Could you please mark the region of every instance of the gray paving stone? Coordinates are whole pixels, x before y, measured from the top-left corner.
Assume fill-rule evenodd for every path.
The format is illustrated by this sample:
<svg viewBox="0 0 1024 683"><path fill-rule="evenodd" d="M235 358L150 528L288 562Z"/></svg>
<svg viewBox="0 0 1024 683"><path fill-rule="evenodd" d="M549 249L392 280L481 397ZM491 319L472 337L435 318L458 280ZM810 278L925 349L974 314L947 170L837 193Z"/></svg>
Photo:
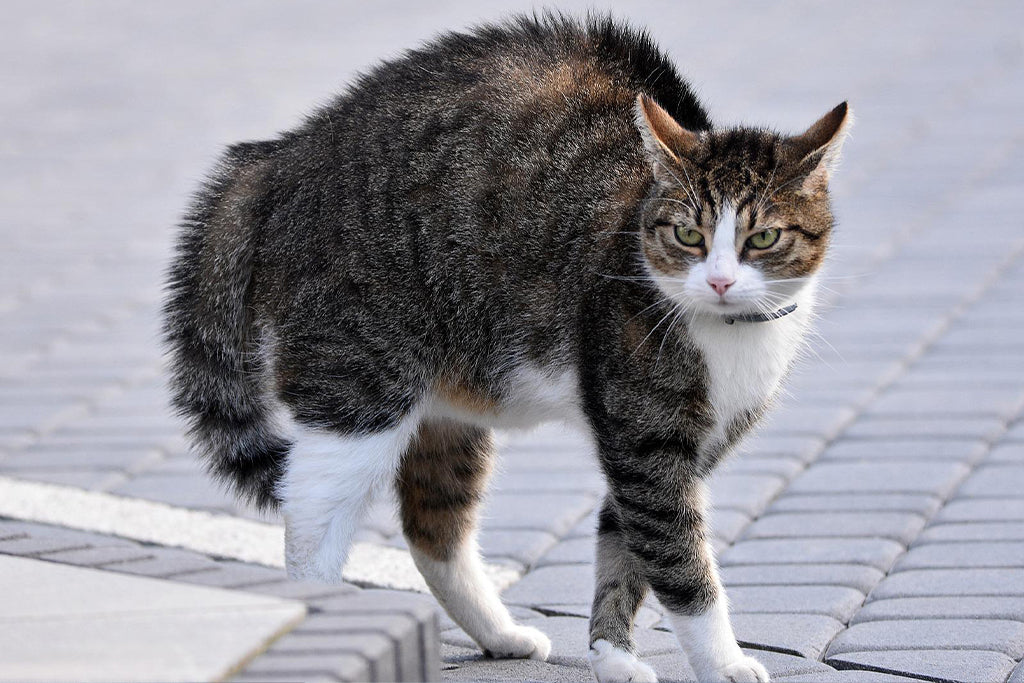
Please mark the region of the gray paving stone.
<svg viewBox="0 0 1024 683"><path fill-rule="evenodd" d="M796 493L915 493L933 495L946 498L970 471L967 466L954 462L852 463L820 462L792 481L787 492Z"/></svg>
<svg viewBox="0 0 1024 683"><path fill-rule="evenodd" d="M1024 521L1024 501L1017 497L1007 497L1005 498L966 499L954 499L947 504L938 512L933 521L945 523L950 522L988 522L1011 521Z"/></svg>
<svg viewBox="0 0 1024 683"><path fill-rule="evenodd" d="M584 537L565 540L552 547L541 559L536 566L541 566L561 564L581 564L592 565L594 561L595 547L595 540L591 537Z"/></svg>
<svg viewBox="0 0 1024 683"><path fill-rule="evenodd" d="M519 622L542 618L546 615L534 610L514 605L505 605L515 621ZM436 611L438 622L438 630L441 632L459 627L438 604L436 607Z"/></svg>
<svg viewBox="0 0 1024 683"><path fill-rule="evenodd" d="M714 474L709 481L710 499L712 506L717 509L729 509L736 510L749 516L753 516L761 512L767 505L786 486L786 480L780 477L769 475L726 474Z"/></svg>
<svg viewBox="0 0 1024 683"><path fill-rule="evenodd" d="M332 597L312 600L312 606L319 611L311 616L296 629L301 633L336 633L371 632L386 633L393 645L392 652L388 655L395 660L400 680L436 680L440 666L438 651L437 602L430 596L399 591L374 589L358 590L348 585L332 587L341 591Z"/></svg>
<svg viewBox="0 0 1024 683"><path fill-rule="evenodd" d="M557 537L547 532L526 530L492 529L485 525L481 532L479 540L482 552L486 558L496 558L505 557L513 559L527 567L532 566L546 553L556 545Z"/></svg>
<svg viewBox="0 0 1024 683"><path fill-rule="evenodd" d="M316 655L283 653L275 655L266 655L259 657L246 667L245 675L251 678L265 678L275 680L285 676L297 677L303 680L308 680L318 677L325 677L324 681L334 679L345 681L368 681L375 680L375 670L370 662L362 656L352 653L339 653L327 655Z"/></svg>
<svg viewBox="0 0 1024 683"><path fill-rule="evenodd" d="M313 614L286 637L274 644L273 651L281 653L331 653L341 649L353 649L374 662L378 679L417 680L424 674L422 663L423 646L419 623L414 616L406 614L332 614ZM369 648L378 639L383 639L384 648L375 652ZM374 640L357 643L353 638L373 636ZM381 660L385 660L390 673L381 673Z"/></svg>
<svg viewBox="0 0 1024 683"><path fill-rule="evenodd" d="M956 492L957 498L982 497L1011 497L1024 491L1024 464L1020 465L984 465L975 470Z"/></svg>
<svg viewBox="0 0 1024 683"><path fill-rule="evenodd" d="M1024 421L1020 420L1010 426L1004 438L1009 441L1018 442L1024 441Z"/></svg>
<svg viewBox="0 0 1024 683"><path fill-rule="evenodd" d="M81 566L97 567L127 562L150 559L154 556L143 547L117 546L108 546L106 547L92 547L76 550L62 551L40 555L38 558L65 564L73 564Z"/></svg>
<svg viewBox="0 0 1024 683"><path fill-rule="evenodd" d="M47 468L45 469L22 469L17 471L17 478L21 479L84 489L107 490L112 486L116 486L124 482L125 476L120 470L113 469Z"/></svg>
<svg viewBox="0 0 1024 683"><path fill-rule="evenodd" d="M298 581L286 579L279 581L267 583L252 584L245 587L246 592L257 593L279 597L301 600L321 600L339 596L346 597L350 594L360 591L350 584L341 584L337 585L320 583L315 581Z"/></svg>
<svg viewBox="0 0 1024 683"><path fill-rule="evenodd" d="M496 494L489 497L485 507L484 514L489 521L489 527L497 529L527 529L547 532L559 537L563 535L588 513L593 509L597 502L596 496L578 494L518 493L516 494Z"/></svg>
<svg viewBox="0 0 1024 683"><path fill-rule="evenodd" d="M274 672L262 673L251 673L244 671L231 679L240 683L336 683L343 680L335 675L327 674L312 675L297 673L278 673ZM347 655L345 656L351 658L353 668L349 669L355 676L346 680L352 681L369 680L369 668L365 660Z"/></svg>
<svg viewBox="0 0 1024 683"><path fill-rule="evenodd" d="M829 441L834 438L852 421L855 414L853 410L844 406L797 406L791 404L770 412L758 426L758 430L768 434L817 436Z"/></svg>
<svg viewBox="0 0 1024 683"><path fill-rule="evenodd" d="M856 623L837 636L828 649L828 658L845 653L878 650L956 649L997 651L1015 659L1024 657L1024 623L1006 620L942 619L891 620Z"/></svg>
<svg viewBox="0 0 1024 683"><path fill-rule="evenodd" d="M73 448L57 448L36 446L11 455L0 465L0 469L7 471L34 471L44 469L88 469L121 470L134 465L149 462L154 462L160 457L157 450L142 451L132 448L99 448L92 446Z"/></svg>
<svg viewBox="0 0 1024 683"><path fill-rule="evenodd" d="M914 541L916 546L932 543L997 541L1010 542L1024 542L1024 522L975 522L971 523L943 523L931 525Z"/></svg>
<svg viewBox="0 0 1024 683"><path fill-rule="evenodd" d="M64 528L46 524L8 520L0 520L0 540L6 539L33 538L39 540L61 541L75 547L137 547L138 543L116 537Z"/></svg>
<svg viewBox="0 0 1024 683"><path fill-rule="evenodd" d="M588 469L543 470L499 471L495 476L490 486L494 493L525 493L548 492L582 493L592 495L603 493L605 486L603 476L594 462Z"/></svg>
<svg viewBox="0 0 1024 683"><path fill-rule="evenodd" d="M80 550L88 549L91 545L79 541L63 538L15 537L5 541L0 541L0 553L32 557L63 551Z"/></svg>
<svg viewBox="0 0 1024 683"><path fill-rule="evenodd" d="M795 494L787 491L772 503L770 510L777 513L792 512L844 512L857 513L866 511L871 512L883 512L887 511L915 513L925 517L931 517L940 507L943 500L930 494L894 493L829 493Z"/></svg>
<svg viewBox="0 0 1024 683"><path fill-rule="evenodd" d="M875 600L863 606L853 618L852 623L896 619L938 619L947 618L1013 620L1024 622L1024 597L958 597L947 597L898 598Z"/></svg>
<svg viewBox="0 0 1024 683"><path fill-rule="evenodd" d="M726 566L721 568L721 577L728 591L734 586L846 586L866 594L880 581L884 578L885 574L878 569L860 564L849 564L829 563L827 564L767 564Z"/></svg>
<svg viewBox="0 0 1024 683"><path fill-rule="evenodd" d="M207 571L179 576L180 581L190 583L228 588L241 588L258 584L275 583L285 579L285 574L283 570L231 561L219 561L217 565L217 571Z"/></svg>
<svg viewBox="0 0 1024 683"><path fill-rule="evenodd" d="M804 469L804 463L795 457L770 456L759 456L755 454L743 454L732 458L719 465L719 471L726 473L779 476L787 480L791 479Z"/></svg>
<svg viewBox="0 0 1024 683"><path fill-rule="evenodd" d="M808 539L743 540L734 545L721 555L720 563L723 567L748 564L819 564L833 562L869 565L884 571L888 570L905 548L892 540L855 538L847 539L825 538Z"/></svg>
<svg viewBox="0 0 1024 683"><path fill-rule="evenodd" d="M547 604L589 604L593 597L594 583L593 568L588 565L558 565L539 568L529 573L521 580L504 591L503 598L507 603L527 606Z"/></svg>
<svg viewBox="0 0 1024 683"><path fill-rule="evenodd" d="M1002 419L1008 419L1017 414L1021 407L1023 398L1019 391L1009 390L993 390L973 392L966 398L962 390L952 389L898 389L888 391L870 404L865 411L865 415L884 416L894 415L918 417L935 416L995 416Z"/></svg>
<svg viewBox="0 0 1024 683"><path fill-rule="evenodd" d="M760 649L769 649L806 658L812 660L818 660L834 637L843 629L843 625L831 617L812 614L732 614L731 619L736 637L742 646Z"/></svg>
<svg viewBox="0 0 1024 683"><path fill-rule="evenodd" d="M789 683L910 683L921 679L858 669L839 671L832 670L830 666L828 671L817 671L812 673L774 678L771 680Z"/></svg>
<svg viewBox="0 0 1024 683"><path fill-rule="evenodd" d="M862 461L922 460L931 462L937 460L952 460L968 463L975 463L986 453L988 446L983 440L937 439L928 438L912 439L880 439L841 439L829 445L821 455L821 461L832 460L853 462Z"/></svg>
<svg viewBox="0 0 1024 683"><path fill-rule="evenodd" d="M829 616L843 623L847 622L863 603L866 594L852 588L837 586L762 585L758 586L731 586L727 588L731 613L772 613L817 614Z"/></svg>
<svg viewBox="0 0 1024 683"><path fill-rule="evenodd" d="M818 662L777 652L746 648L744 653L757 659L765 666L773 680L779 680L787 676L803 674L808 675L815 674L820 675L832 672L831 668ZM653 667L658 675L658 680L664 683L685 681L690 682L697 680L683 652L679 652L657 655L645 659L646 663Z"/></svg>
<svg viewBox="0 0 1024 683"><path fill-rule="evenodd" d="M995 348L1001 348L1024 350L1024 343L1015 327L1004 325L993 328L981 328L977 326L966 326L960 322L954 324L933 346L937 349L944 349L991 350Z"/></svg>
<svg viewBox="0 0 1024 683"><path fill-rule="evenodd" d="M750 523L751 517L737 510L723 509L712 507L709 513L708 523L713 537L727 543L733 542Z"/></svg>
<svg viewBox="0 0 1024 683"><path fill-rule="evenodd" d="M366 659L370 664L370 680L402 680L393 651L393 643L385 634L373 632L358 631L339 636L294 633L274 643L263 657L272 660L282 657L293 659L304 658L303 666L311 666L315 658L323 659L324 666L336 666L335 662L340 650L345 654L355 655ZM331 669L331 673L341 673L341 668Z"/></svg>
<svg viewBox="0 0 1024 683"><path fill-rule="evenodd" d="M199 509L230 509L232 502L231 496L207 477L197 473L185 475L164 474L158 475L140 475L115 488L110 492L130 497L137 497L166 503L175 506Z"/></svg>
<svg viewBox="0 0 1024 683"><path fill-rule="evenodd" d="M216 570L218 566L216 562L202 555L191 552L149 546L142 559L112 563L104 567L113 571L146 576L165 578L197 572Z"/></svg>
<svg viewBox="0 0 1024 683"><path fill-rule="evenodd" d="M2 558L3 584L18 588L5 594L2 658L5 678L109 680L113 679L142 680L156 668L165 679L206 680L222 676L243 660L261 651L270 640L286 631L304 616L304 606L237 593L182 585L58 563L6 556Z"/></svg>
<svg viewBox="0 0 1024 683"><path fill-rule="evenodd" d="M586 619L570 617L547 617L543 619L530 621L530 625L538 628L548 635L552 642L552 651L547 663L565 666L589 666L587 655L589 648L589 625ZM636 629L635 636L638 654L642 657L674 651L680 647L673 634L658 630L644 629ZM442 632L442 641L450 644L472 649L476 646L465 633L458 629Z"/></svg>
<svg viewBox="0 0 1024 683"><path fill-rule="evenodd" d="M568 666L530 660L497 660L478 656L446 663L442 673L442 680L447 681L513 682L528 681L575 682L588 683L594 679L588 666Z"/></svg>
<svg viewBox="0 0 1024 683"><path fill-rule="evenodd" d="M932 543L913 548L897 562L892 571L897 572L915 569L978 568L1007 568L1024 567L1024 544L1009 541L1005 542L990 542Z"/></svg>
<svg viewBox="0 0 1024 683"><path fill-rule="evenodd" d="M939 569L902 571L888 577L869 595L868 600L898 597L964 596L989 596L993 595L1024 596L1024 568L1006 569Z"/></svg>
<svg viewBox="0 0 1024 683"><path fill-rule="evenodd" d="M787 436L772 434L754 434L743 441L738 450L737 458L742 459L751 455L762 456L766 455L796 458L806 464L816 459L824 447L826 441L820 437L808 436Z"/></svg>
<svg viewBox="0 0 1024 683"><path fill-rule="evenodd" d="M909 650L849 652L827 658L826 663L838 668L851 669L867 669L883 673L905 673L917 679L955 683L977 683L981 681L1003 681L1014 666L1014 661L1002 653L987 651L972 651L959 648L951 651L931 650Z"/></svg>
<svg viewBox="0 0 1024 683"><path fill-rule="evenodd" d="M290 634L274 644L271 651L275 653L287 653L328 654L340 651L352 651L368 657L371 661L386 660L387 675L380 675L380 666L376 667L379 678L390 680L413 681L424 676L421 662L423 655L420 628L415 618L407 614L312 614ZM358 641L354 638L373 638Z"/></svg>
<svg viewBox="0 0 1024 683"><path fill-rule="evenodd" d="M743 535L744 539L833 537L869 537L888 538L907 545L919 534L925 523L925 518L915 513L882 513L878 512L836 513L770 513L760 518L748 527Z"/></svg>
<svg viewBox="0 0 1024 683"><path fill-rule="evenodd" d="M1015 667L1007 680L1007 683L1024 683L1024 660Z"/></svg>
<svg viewBox="0 0 1024 683"><path fill-rule="evenodd" d="M861 417L844 431L844 436L851 438L892 438L896 437L912 439L923 438L955 438L972 440L996 438L1005 430L1005 423L997 418L984 418L980 417L964 418L943 416L934 418Z"/></svg>
<svg viewBox="0 0 1024 683"><path fill-rule="evenodd" d="M331 586L337 592L330 597L313 599L313 604L325 613L343 613L347 615L360 614L402 614L411 616L422 623L433 623L439 605L432 596L404 591L377 589L359 589L345 583L339 586ZM291 582L297 585L304 585L298 582Z"/></svg>
<svg viewBox="0 0 1024 683"><path fill-rule="evenodd" d="M639 628L654 628L662 622L664 609L655 600L649 597L640 607L634 620L635 626ZM560 616L575 617L589 620L591 613L591 604L546 604L537 606L537 609L542 611L544 616ZM513 606L516 609L524 609Z"/></svg>
<svg viewBox="0 0 1024 683"><path fill-rule="evenodd" d="M994 447L987 457L987 462L992 464L1007 463L1024 464L1024 443L1012 441L1006 443L1000 444Z"/></svg>

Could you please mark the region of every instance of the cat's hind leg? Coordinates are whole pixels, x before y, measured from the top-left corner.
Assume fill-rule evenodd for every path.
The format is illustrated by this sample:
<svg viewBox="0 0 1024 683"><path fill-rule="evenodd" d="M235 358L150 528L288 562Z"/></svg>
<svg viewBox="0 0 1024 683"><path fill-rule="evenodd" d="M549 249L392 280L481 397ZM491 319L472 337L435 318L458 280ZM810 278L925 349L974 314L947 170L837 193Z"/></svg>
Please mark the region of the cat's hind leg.
<svg viewBox="0 0 1024 683"><path fill-rule="evenodd" d="M424 421L410 445L402 464L396 486L400 498L403 529L413 557L432 592L450 616L487 653L496 657L513 657L545 660L550 652L550 641L541 631L515 623L484 571L476 538L477 511L490 471L493 448L490 432L449 421Z"/></svg>
<svg viewBox="0 0 1024 683"><path fill-rule="evenodd" d="M355 532L368 504L381 487L391 482L417 426L418 416L408 415L387 428L370 434L349 435L299 426L293 427L292 446L278 493L281 500L286 529L285 550L289 578L317 580L334 583L341 581L342 569Z"/></svg>

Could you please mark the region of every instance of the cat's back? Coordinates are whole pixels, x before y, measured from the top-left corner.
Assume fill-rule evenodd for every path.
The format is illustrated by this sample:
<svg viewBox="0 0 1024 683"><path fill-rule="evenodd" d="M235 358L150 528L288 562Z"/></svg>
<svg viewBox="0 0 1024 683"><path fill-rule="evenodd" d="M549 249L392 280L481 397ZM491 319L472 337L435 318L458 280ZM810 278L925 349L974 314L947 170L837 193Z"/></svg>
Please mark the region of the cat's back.
<svg viewBox="0 0 1024 683"><path fill-rule="evenodd" d="M711 127L705 112L673 64L646 33L605 16L581 20L551 12L539 15L514 17L502 23L482 25L468 32L448 32L396 59L387 61L359 77L343 95L309 119L314 128L331 115L387 110L394 116L425 106L436 108L428 113L439 118L452 113L464 118L480 115L500 124L503 113L532 110L553 117L590 110L594 115L613 110L631 121L636 92L644 91L663 103L679 121L696 131Z"/></svg>
<svg viewBox="0 0 1024 683"><path fill-rule="evenodd" d="M387 311L419 328L438 329L449 320L463 323L443 336L455 338L468 327L491 329L516 322L516 308L529 298L571 312L576 301L552 299L585 289L579 274L594 271L593 232L619 230L644 192L647 173L632 115L636 92L652 94L695 130L709 128L707 116L672 64L645 33L602 17L581 21L549 13L481 26L470 32L445 34L367 72L332 102L313 113L298 129L284 136L266 177L271 211L259 237L255 290L262 309L281 317L291 310L353 302L370 311Z"/></svg>

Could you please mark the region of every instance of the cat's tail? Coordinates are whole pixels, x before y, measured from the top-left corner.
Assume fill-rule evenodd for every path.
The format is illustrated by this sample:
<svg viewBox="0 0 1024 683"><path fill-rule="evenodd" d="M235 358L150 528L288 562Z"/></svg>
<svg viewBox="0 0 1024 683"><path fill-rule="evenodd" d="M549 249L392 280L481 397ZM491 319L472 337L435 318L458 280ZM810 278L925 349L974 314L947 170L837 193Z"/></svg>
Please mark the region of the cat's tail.
<svg viewBox="0 0 1024 683"><path fill-rule="evenodd" d="M202 186L184 220L167 281L167 295L163 310L165 343L168 354L172 405L187 422L191 441L213 476L231 485L237 495L262 508L277 507L276 486L282 474L290 444L275 428L264 379L266 375L250 315L248 300L254 254L254 234L266 212L265 180L268 170L268 143L248 143L231 147L210 179Z"/></svg>

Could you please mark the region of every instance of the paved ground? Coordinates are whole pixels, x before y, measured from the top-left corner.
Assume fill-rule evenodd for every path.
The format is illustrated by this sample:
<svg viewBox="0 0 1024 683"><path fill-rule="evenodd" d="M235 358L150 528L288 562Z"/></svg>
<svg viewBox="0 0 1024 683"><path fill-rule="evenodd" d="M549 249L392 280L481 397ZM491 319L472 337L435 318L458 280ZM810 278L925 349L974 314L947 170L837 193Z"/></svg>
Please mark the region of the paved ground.
<svg viewBox="0 0 1024 683"><path fill-rule="evenodd" d="M785 404L713 482L715 535L739 637L783 680L901 680L881 672L922 680L1024 680L1024 474L1024 233L1017 202L1024 189L1024 51L1021 3L859 3L850 7L789 0L768 4L616 4L618 11L648 25L698 85L717 120L757 122L797 130L847 96L860 117L835 186L841 231L829 272L830 304L818 327L822 337L794 377ZM0 94L0 233L0 478L56 484L223 514L251 516L202 479L166 411L155 339L161 276L174 224L190 190L225 141L272 135L363 67L436 31L501 13L468 1L437 7L249 3L244 14L202 3L8 3L0 37L5 66ZM603 488L588 454L574 435L551 428L510 439L487 511L482 542L489 561L525 575L504 593L517 612L551 634L556 645L550 664L482 661L458 630L441 620L445 680L583 680L594 506ZM199 553L11 521L0 526L0 552L190 582L232 574L222 585L304 600L312 613L303 626L246 667L239 679L417 676L411 664L369 671L365 653L435 637L414 596L402 603L412 625L383 642L358 638L338 621L344 598L387 606L396 593L286 586L277 571ZM639 615L640 646L665 679L690 676L653 603ZM360 538L371 545L402 545L386 501L375 510Z"/></svg>

